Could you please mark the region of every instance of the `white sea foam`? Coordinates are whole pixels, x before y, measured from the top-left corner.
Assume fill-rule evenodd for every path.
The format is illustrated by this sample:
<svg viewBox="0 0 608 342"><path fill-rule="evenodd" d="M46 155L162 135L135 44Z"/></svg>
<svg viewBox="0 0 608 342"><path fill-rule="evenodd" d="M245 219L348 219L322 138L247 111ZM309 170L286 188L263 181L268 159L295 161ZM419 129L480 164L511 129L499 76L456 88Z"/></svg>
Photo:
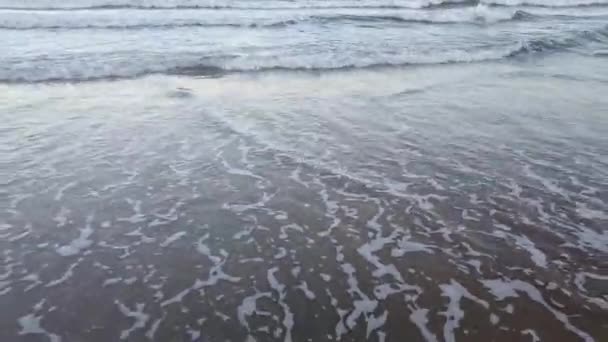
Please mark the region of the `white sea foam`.
<svg viewBox="0 0 608 342"><path fill-rule="evenodd" d="M407 291L412 291L418 294L423 292L422 288L416 285L412 285L399 283L387 283L383 284L379 284L374 287L374 296L378 299L382 300L387 298L391 295Z"/></svg>
<svg viewBox="0 0 608 342"><path fill-rule="evenodd" d="M415 308L409 307L413 310L409 317L411 322L415 324L419 330L423 337L426 342L437 342L437 338L429 329L427 325L429 321L427 316L429 311L428 309L420 308Z"/></svg>
<svg viewBox="0 0 608 342"><path fill-rule="evenodd" d="M278 293L279 298L278 303L281 307L283 311L283 318L282 323L285 329L284 338L284 342L292 342L292 331L294 324L294 316L285 300L286 296L285 285L279 282L275 275L278 270L278 267L275 267L268 270L267 275L268 282L271 288Z"/></svg>
<svg viewBox="0 0 608 342"><path fill-rule="evenodd" d="M578 226L574 234L578 239L577 243L578 247L583 250L587 250L587 248L591 248L595 250L599 251L603 253L608 253L608 231L605 230L600 232L583 226Z"/></svg>
<svg viewBox="0 0 608 342"><path fill-rule="evenodd" d="M130 205L134 213L132 216L126 217L121 217L117 218L117 221L122 222L128 222L134 224L140 223L145 221L146 217L143 213L141 208L142 204L142 200L134 200L130 198L125 198L126 202Z"/></svg>
<svg viewBox="0 0 608 342"><path fill-rule="evenodd" d="M28 285L29 286L24 289L24 292L27 292L37 286L43 283L40 280L39 275L35 273L31 273L21 278L21 280L28 281L32 282L32 284ZM1 284L0 286L0 290L2 288Z"/></svg>
<svg viewBox="0 0 608 342"><path fill-rule="evenodd" d="M446 342L455 342L456 340L454 330L460 327L460 322L465 315L465 313L460 306L460 301L463 297L473 301L488 309L490 305L485 301L473 295L465 288L453 279L449 284L440 284L439 287L442 291L442 296L448 297L449 301L447 309L443 313L446 317L446 321L444 324L443 335Z"/></svg>
<svg viewBox="0 0 608 342"><path fill-rule="evenodd" d="M394 257L399 257L403 256L407 253L422 252L432 254L435 252L432 250L433 246L431 245L411 240L411 238L407 236L403 236L402 238L397 241L397 246L392 249L391 254Z"/></svg>
<svg viewBox="0 0 608 342"><path fill-rule="evenodd" d="M169 245L187 235L187 232L183 231L179 231L181 232L177 232L166 238L160 245L161 247L165 247L169 246Z"/></svg>
<svg viewBox="0 0 608 342"><path fill-rule="evenodd" d="M83 260L83 258L79 258L76 262L72 263L60 278L51 281L44 286L46 287L53 287L62 284L74 275L74 270Z"/></svg>
<svg viewBox="0 0 608 342"><path fill-rule="evenodd" d="M588 291L585 286L586 280L587 278L596 279L594 280L604 281L608 282L608 276L589 272L577 272L574 278L574 283L577 287L579 291L579 295L583 296L590 302L603 309L604 310L608 311L608 300L598 297L594 297L587 295Z"/></svg>
<svg viewBox="0 0 608 342"><path fill-rule="evenodd" d="M303 281L298 285L295 287L301 290L309 300L315 300L316 298L316 296L313 291L310 290L307 283Z"/></svg>
<svg viewBox="0 0 608 342"><path fill-rule="evenodd" d="M115 303L118 307L121 313L126 316L130 318L134 318L136 320L131 327L125 330L121 331L120 338L122 340L127 340L131 334L133 332L139 329L143 329L146 325L150 317L148 314L144 313L145 303L136 303L134 311L132 310L125 305L116 299Z"/></svg>
<svg viewBox="0 0 608 342"><path fill-rule="evenodd" d="M367 324L366 337L369 341L371 333L381 328L385 325L388 315L388 311L384 311L384 312L376 316L377 315L368 315L367 318ZM383 333L384 332L380 331L378 333L381 337ZM382 339L382 337L379 338Z"/></svg>
<svg viewBox="0 0 608 342"><path fill-rule="evenodd" d="M15 242L20 240L30 235L31 231L30 228L32 227L26 227L26 230L19 234L12 236L10 236L7 240L11 242Z"/></svg>
<svg viewBox="0 0 608 342"><path fill-rule="evenodd" d="M529 335L532 337L532 341L530 342L540 342L541 340L535 330L531 329L524 329L526 330L522 330L521 333L523 335Z"/></svg>
<svg viewBox="0 0 608 342"><path fill-rule="evenodd" d="M114 277L116 278L111 278L104 280L103 284L101 285L104 287L111 285L116 284L121 282L123 278L121 277Z"/></svg>
<svg viewBox="0 0 608 342"><path fill-rule="evenodd" d="M69 244L61 246L56 249L56 252L62 256L66 257L71 256L78 254L83 250L89 248L93 242L90 238L93 233L92 222L92 217L88 217L86 225L84 228L79 229L80 233L78 237L70 242Z"/></svg>
<svg viewBox="0 0 608 342"><path fill-rule="evenodd" d="M327 282L331 281L332 277L330 276L332 275L321 273L319 274L322 279Z"/></svg>
<svg viewBox="0 0 608 342"><path fill-rule="evenodd" d="M62 340L57 334L50 333L41 327L40 322L43 316L37 316L31 313L30 314L23 316L18 319L18 322L21 327L19 334L21 335L34 334L39 334L47 336L51 342L61 342Z"/></svg>
<svg viewBox="0 0 608 342"><path fill-rule="evenodd" d="M162 322L165 317L165 313L163 313L163 315L155 320L154 321L146 333L146 337L150 339L154 339L154 335L156 335L156 330L157 332L158 328Z"/></svg>
<svg viewBox="0 0 608 342"><path fill-rule="evenodd" d="M197 279L195 280L193 285L182 290L172 297L161 302L161 306L167 306L173 304L182 302L183 298L191 292L193 291L200 290L206 287L212 286L216 284L220 281L237 282L242 278L229 275L223 271L223 267L228 257L228 253L221 249L219 255L213 255L209 254L207 255L213 264L209 269L207 278L205 280ZM204 248L198 251L204 254L210 250ZM207 235L202 238L202 241L207 238ZM199 246L201 242L199 239Z"/></svg>
<svg viewBox="0 0 608 342"><path fill-rule="evenodd" d="M517 245L518 246L526 250L531 256L532 261L538 266L545 268L547 267L547 259L545 254L537 248L534 244L530 239L523 235L510 235L514 238Z"/></svg>
<svg viewBox="0 0 608 342"><path fill-rule="evenodd" d="M503 300L512 297L518 297L517 291L520 291L526 293L530 299L540 304L548 311L559 321L563 324L564 328L574 333L587 342L595 341L590 335L571 324L566 314L555 309L546 302L539 290L530 284L520 280L513 280L507 279L503 280L499 279L494 279L492 280L482 280L481 283L499 300Z"/></svg>
<svg viewBox="0 0 608 342"><path fill-rule="evenodd" d="M516 245L530 254L531 259L538 267L547 268L547 258L545 254L539 249L535 245L529 238L524 235L519 235L513 234L500 230L496 230L491 234L500 238L505 239L509 238L513 239ZM495 224L494 227L500 227L500 224Z"/></svg>
<svg viewBox="0 0 608 342"><path fill-rule="evenodd" d="M554 7L568 7L590 5L597 5L608 4L608 2L604 0L481 0L481 3L491 5L498 5L515 6L524 5Z"/></svg>
<svg viewBox="0 0 608 342"><path fill-rule="evenodd" d="M260 299L266 297L271 297L271 294L268 292L259 292L252 295L245 297L240 304L237 309L237 317L241 325L250 331L249 323L246 319L254 314L265 315L269 315L269 312L260 312L257 308L256 302Z"/></svg>
<svg viewBox="0 0 608 342"><path fill-rule="evenodd" d="M33 306L33 312L19 318L17 321L19 323L21 330L19 331L19 335L35 334L39 334L48 337L51 342L61 342L62 340L60 336L49 332L41 326L41 321L44 315L37 315L35 314L42 310L45 303L47 299L43 299Z"/></svg>
<svg viewBox="0 0 608 342"><path fill-rule="evenodd" d="M61 201L63 198L65 191L77 185L79 183L75 181L72 182L70 182L61 187L57 192L54 198L55 201Z"/></svg>
<svg viewBox="0 0 608 342"><path fill-rule="evenodd" d="M67 224L68 220L68 215L70 214L70 210L63 206L62 206L59 211L53 219L57 223L57 227L63 227Z"/></svg>

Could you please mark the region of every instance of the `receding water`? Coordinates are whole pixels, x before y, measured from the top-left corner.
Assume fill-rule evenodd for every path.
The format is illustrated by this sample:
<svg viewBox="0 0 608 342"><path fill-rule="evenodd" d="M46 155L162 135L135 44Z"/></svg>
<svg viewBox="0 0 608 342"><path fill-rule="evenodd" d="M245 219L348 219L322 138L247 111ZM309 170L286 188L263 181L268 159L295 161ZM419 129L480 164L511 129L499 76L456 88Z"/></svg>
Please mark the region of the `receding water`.
<svg viewBox="0 0 608 342"><path fill-rule="evenodd" d="M0 0L0 341L463 341L604 341L608 339L608 23L608 3L597 0L555 0L459 2L423 1L258 1Z"/></svg>

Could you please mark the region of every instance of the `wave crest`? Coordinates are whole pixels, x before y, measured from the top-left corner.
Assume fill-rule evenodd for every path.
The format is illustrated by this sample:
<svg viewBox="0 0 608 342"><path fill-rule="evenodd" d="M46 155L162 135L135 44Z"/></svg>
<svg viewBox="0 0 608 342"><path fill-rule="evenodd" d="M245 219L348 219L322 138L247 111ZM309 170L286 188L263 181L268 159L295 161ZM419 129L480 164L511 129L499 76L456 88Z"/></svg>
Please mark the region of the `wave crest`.
<svg viewBox="0 0 608 342"><path fill-rule="evenodd" d="M578 7L601 6L608 6L608 0L480 0L479 3L491 6L524 6L547 7Z"/></svg>
<svg viewBox="0 0 608 342"><path fill-rule="evenodd" d="M158 61L135 61L126 68L110 67L103 69L111 72L99 72L99 65L84 65L77 63L72 66L63 65L60 69L50 69L45 66L33 65L27 70L6 70L0 73L0 82L7 83L66 82L77 82L110 79L135 78L151 74L186 75L193 76L219 76L231 73L278 71L307 72L403 67L418 65L428 65L483 62L515 57L527 54L568 49L581 43L576 37L559 40L551 38L526 41L513 45L473 52L458 50L450 52L427 55L409 56L381 55L373 59L365 59L355 56L348 60L337 61L331 56L318 56L306 59L301 56L291 57L282 57L276 56L265 58L233 55L211 56L197 60L164 62ZM588 40L607 33L588 33ZM585 34L580 34L579 39L583 38ZM107 64L100 60L100 64Z"/></svg>
<svg viewBox="0 0 608 342"><path fill-rule="evenodd" d="M369 0L364 3L357 0L323 1L310 1L306 3L275 1L228 1L221 3L211 0L140 0L136 1L130 0L117 0L83 1L70 0L61 2L46 0L33 3L9 0L7 4L0 0L0 9L11 10L63 11L88 10L126 9L147 10L169 10L173 9L182 10L202 9L231 10L255 10L259 9L268 10L336 9L351 9L355 8L366 9L416 9L473 5L477 4L478 0L418 0L402 2L397 2L390 0Z"/></svg>
<svg viewBox="0 0 608 342"><path fill-rule="evenodd" d="M42 15L34 15L30 13L22 13L6 15L0 14L0 29L14 30L59 29L67 30L88 29L135 29L158 28L199 27L282 27L304 23L319 22L323 23L342 22L384 22L442 24L455 23L493 23L502 21L530 19L534 15L518 10L501 10L489 8L483 5L479 5L475 7L451 9L439 11L431 10L383 11L367 12L351 11L323 13L312 12L296 15L252 17L207 17L196 14L163 13L163 15L145 16L133 16L117 11L94 15L88 14L66 16L62 14Z"/></svg>

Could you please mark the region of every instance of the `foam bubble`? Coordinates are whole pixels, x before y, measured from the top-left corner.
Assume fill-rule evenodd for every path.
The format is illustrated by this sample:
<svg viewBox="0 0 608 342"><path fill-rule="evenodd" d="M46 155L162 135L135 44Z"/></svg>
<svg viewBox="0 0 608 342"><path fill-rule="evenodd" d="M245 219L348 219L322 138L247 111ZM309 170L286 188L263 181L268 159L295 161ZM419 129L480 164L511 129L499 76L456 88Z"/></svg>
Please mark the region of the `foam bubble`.
<svg viewBox="0 0 608 342"><path fill-rule="evenodd" d="M473 295L459 283L452 279L449 284L440 284L439 287L442 291L442 296L448 297L449 301L447 309L443 313L446 317L446 322L444 323L443 334L446 342L456 342L454 330L460 327L460 320L465 317L465 313L460 306L460 301L463 297L471 300L481 305L485 308L489 308L489 304L485 301L478 298Z"/></svg>
<svg viewBox="0 0 608 342"><path fill-rule="evenodd" d="M183 237L188 233L184 231L180 231L182 232L177 232L166 238L160 245L162 247L166 247Z"/></svg>
<svg viewBox="0 0 608 342"><path fill-rule="evenodd" d="M539 291L539 290L530 284L519 280L512 280L508 279L504 280L496 279L491 280L482 280L481 283L499 300L503 300L510 297L518 297L517 290L526 293L530 299L542 305L547 310L559 321L563 324L566 329L574 333L587 342L593 342L594 340L590 335L571 324L566 314L555 309L546 302Z"/></svg>
<svg viewBox="0 0 608 342"><path fill-rule="evenodd" d="M437 338L429 329L427 325L429 321L427 317L429 310L422 308L418 308L414 309L412 307L412 312L409 317L410 321L416 325L423 337L426 342L437 342Z"/></svg>
<svg viewBox="0 0 608 342"><path fill-rule="evenodd" d="M80 233L78 237L70 242L69 244L58 247L55 251L60 255L65 257L72 256L78 254L83 250L88 248L92 245L93 241L89 239L93 232L91 225L92 217L88 217L86 225L84 228L79 229Z"/></svg>
<svg viewBox="0 0 608 342"><path fill-rule="evenodd" d="M134 311L132 310L118 300L116 300L115 303L118 307L121 313L126 316L130 318L134 318L136 320L131 327L125 330L121 331L120 338L122 340L127 340L133 331L140 329L143 329L146 325L150 317L148 314L144 313L145 303L136 303Z"/></svg>

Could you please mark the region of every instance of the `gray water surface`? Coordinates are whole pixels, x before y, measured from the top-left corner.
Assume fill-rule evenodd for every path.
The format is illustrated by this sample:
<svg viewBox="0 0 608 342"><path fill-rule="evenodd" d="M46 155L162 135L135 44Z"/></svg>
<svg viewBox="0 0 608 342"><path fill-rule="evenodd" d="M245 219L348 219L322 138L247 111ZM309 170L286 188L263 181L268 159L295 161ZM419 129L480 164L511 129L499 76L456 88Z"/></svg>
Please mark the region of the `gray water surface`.
<svg viewBox="0 0 608 342"><path fill-rule="evenodd" d="M0 0L0 295L0 341L605 341L608 333L608 9L601 1L555 0L450 3L415 1L184 1L73 0L64 2Z"/></svg>

